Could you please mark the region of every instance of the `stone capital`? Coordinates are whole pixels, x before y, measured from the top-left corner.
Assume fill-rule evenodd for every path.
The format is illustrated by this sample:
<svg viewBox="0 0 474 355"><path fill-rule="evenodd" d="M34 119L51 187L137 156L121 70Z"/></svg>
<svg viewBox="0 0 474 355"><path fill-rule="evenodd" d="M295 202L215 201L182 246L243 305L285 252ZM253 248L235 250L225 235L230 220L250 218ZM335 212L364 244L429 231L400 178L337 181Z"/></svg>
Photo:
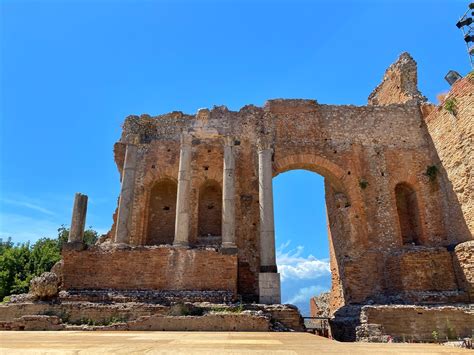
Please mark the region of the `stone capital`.
<svg viewBox="0 0 474 355"><path fill-rule="evenodd" d="M181 146L191 146L193 137L192 135L186 132L185 132L181 134L180 139Z"/></svg>
<svg viewBox="0 0 474 355"><path fill-rule="evenodd" d="M140 142L140 138L138 134L128 134L125 140L127 145L138 145Z"/></svg>
<svg viewBox="0 0 474 355"><path fill-rule="evenodd" d="M228 135L227 135L223 137L223 141L225 146L228 146L233 147L235 144L235 137Z"/></svg>
<svg viewBox="0 0 474 355"><path fill-rule="evenodd" d="M272 137L264 136L262 136L257 139L257 147L258 151L268 150L272 150L273 152L273 141Z"/></svg>
<svg viewBox="0 0 474 355"><path fill-rule="evenodd" d="M199 120L208 121L210 117L210 110L206 108L202 108L197 111L196 118Z"/></svg>

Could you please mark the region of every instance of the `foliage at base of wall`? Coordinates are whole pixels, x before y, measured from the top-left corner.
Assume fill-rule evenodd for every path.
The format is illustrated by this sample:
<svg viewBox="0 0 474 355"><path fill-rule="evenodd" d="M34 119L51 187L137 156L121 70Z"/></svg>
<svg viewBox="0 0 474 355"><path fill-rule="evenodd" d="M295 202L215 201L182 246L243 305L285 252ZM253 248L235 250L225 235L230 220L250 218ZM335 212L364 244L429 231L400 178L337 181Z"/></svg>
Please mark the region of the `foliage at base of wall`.
<svg viewBox="0 0 474 355"><path fill-rule="evenodd" d="M14 244L9 237L6 241L0 240L0 301L12 294L18 294L28 292L30 280L34 277L50 270L55 263L61 259L61 247L68 239L69 233L69 229L63 225L58 230L58 235L55 239L49 238L42 238L33 244L28 243L30 242ZM84 242L90 245L95 243L98 238L98 233L94 230L90 228L84 233Z"/></svg>

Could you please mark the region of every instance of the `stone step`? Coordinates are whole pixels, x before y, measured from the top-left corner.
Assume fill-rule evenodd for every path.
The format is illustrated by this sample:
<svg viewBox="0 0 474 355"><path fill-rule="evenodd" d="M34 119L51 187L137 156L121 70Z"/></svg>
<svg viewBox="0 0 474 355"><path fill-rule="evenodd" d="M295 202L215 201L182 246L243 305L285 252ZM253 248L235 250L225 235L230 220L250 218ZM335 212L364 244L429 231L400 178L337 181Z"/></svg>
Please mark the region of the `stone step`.
<svg viewBox="0 0 474 355"><path fill-rule="evenodd" d="M125 321L118 319L111 319L108 324L102 324L84 320L83 324L72 324L62 323L60 318L56 316L38 315L26 315L8 322L0 322L0 330L25 330L29 331L46 330L119 330L142 331L148 330L155 331L267 331L271 330L270 317L260 314L253 313L250 311L245 311L241 313L211 313L200 316L169 316L159 315L143 316L131 321Z"/></svg>
<svg viewBox="0 0 474 355"><path fill-rule="evenodd" d="M57 300L48 302L38 301L17 303L11 302L0 305L0 329L29 329L47 327L49 323L58 326L56 318L68 329L99 327L98 329L133 329L144 328L160 330L168 330L186 328L185 319L193 323L186 330L206 330L200 325L201 321L209 325L207 330L247 330L252 331L262 328L262 317L268 321L271 330L280 331L305 331L302 318L297 308L290 305L277 305L213 303L206 302L186 303L176 303L169 305L141 302L87 302ZM231 320L227 325L216 325L219 317ZM39 317L36 322L24 323L29 321L30 317ZM247 318L251 320L246 329L244 325ZM258 318L256 323L251 319ZM51 319L43 317L56 317Z"/></svg>
<svg viewBox="0 0 474 355"><path fill-rule="evenodd" d="M119 303L130 302L153 303L164 305L168 305L177 302L183 303L186 302L197 302L226 303L231 302L233 297L233 293L229 291L167 291L145 290L90 290L72 290L62 291L58 294L61 301L78 302L110 302Z"/></svg>

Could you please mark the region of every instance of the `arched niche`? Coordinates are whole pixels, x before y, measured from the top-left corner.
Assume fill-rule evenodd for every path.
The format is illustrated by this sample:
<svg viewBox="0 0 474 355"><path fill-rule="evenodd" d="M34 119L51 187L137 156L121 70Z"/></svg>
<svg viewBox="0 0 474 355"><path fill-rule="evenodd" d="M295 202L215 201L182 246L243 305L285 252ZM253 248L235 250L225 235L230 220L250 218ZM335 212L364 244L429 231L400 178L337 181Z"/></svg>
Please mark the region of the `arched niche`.
<svg viewBox="0 0 474 355"><path fill-rule="evenodd" d="M214 180L206 180L201 186L199 192L198 215L198 244L207 244L220 243L222 231L222 190L220 184Z"/></svg>
<svg viewBox="0 0 474 355"><path fill-rule="evenodd" d="M421 244L421 239L422 235L421 230L420 218L417 195L415 191L411 186L406 183L400 183L395 186L395 195L398 218L400 230L400 235L402 242L402 244L407 245L413 244L417 245Z"/></svg>
<svg viewBox="0 0 474 355"><path fill-rule="evenodd" d="M171 179L163 179L156 182L151 188L148 206L148 216L146 240L145 244L149 245L172 244L174 239L177 191L177 183Z"/></svg>

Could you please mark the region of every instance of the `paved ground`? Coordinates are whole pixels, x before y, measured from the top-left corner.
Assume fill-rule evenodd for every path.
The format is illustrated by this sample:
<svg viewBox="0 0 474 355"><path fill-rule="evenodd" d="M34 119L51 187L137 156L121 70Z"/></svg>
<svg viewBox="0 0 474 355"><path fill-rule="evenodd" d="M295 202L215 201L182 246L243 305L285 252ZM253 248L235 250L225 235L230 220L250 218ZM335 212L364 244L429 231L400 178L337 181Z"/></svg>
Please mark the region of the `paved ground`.
<svg viewBox="0 0 474 355"><path fill-rule="evenodd" d="M58 332L49 331L45 332L0 332L0 354L97 354L131 354L144 353L151 354L155 353L184 354L243 354L250 353L273 354L314 354L318 353L339 354L416 354L473 354L472 351L431 344L377 344L355 343L340 343L306 333L291 333L205 332L92 332L66 331Z"/></svg>

